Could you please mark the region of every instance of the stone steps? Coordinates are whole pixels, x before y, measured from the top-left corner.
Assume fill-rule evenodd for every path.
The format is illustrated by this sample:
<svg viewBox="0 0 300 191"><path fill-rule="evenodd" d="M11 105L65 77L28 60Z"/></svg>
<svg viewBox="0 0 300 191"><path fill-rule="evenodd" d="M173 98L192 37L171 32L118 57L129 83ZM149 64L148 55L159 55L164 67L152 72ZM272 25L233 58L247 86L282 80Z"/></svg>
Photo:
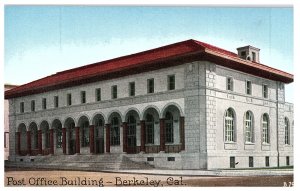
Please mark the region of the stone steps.
<svg viewBox="0 0 300 191"><path fill-rule="evenodd" d="M5 167L19 167L34 168L53 169L76 170L82 170L95 171L108 170L131 169L153 169L154 167L148 163L131 161L130 159L122 154L104 154L102 155L63 155L41 156L37 156L34 158L34 162L9 162L5 163Z"/></svg>

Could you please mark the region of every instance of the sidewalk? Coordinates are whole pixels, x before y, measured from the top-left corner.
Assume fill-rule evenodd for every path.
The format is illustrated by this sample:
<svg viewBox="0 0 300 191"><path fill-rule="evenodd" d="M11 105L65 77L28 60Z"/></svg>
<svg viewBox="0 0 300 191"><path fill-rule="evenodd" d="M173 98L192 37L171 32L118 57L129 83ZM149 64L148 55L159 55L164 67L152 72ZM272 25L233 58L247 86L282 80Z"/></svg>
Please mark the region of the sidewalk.
<svg viewBox="0 0 300 191"><path fill-rule="evenodd" d="M114 172L137 174L158 175L182 176L229 176L227 177L236 176L267 176L265 175L272 176L293 175L294 173L293 169L268 169L248 170L165 170L153 169L149 170L119 170Z"/></svg>

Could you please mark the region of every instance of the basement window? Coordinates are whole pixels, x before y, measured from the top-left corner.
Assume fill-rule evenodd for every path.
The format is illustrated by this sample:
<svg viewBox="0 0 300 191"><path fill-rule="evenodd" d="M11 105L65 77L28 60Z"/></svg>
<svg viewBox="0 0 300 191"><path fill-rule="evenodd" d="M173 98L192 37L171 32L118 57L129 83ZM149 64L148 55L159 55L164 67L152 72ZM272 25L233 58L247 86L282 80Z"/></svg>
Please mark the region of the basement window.
<svg viewBox="0 0 300 191"><path fill-rule="evenodd" d="M170 161L175 161L175 157L168 157L167 160Z"/></svg>
<svg viewBox="0 0 300 191"><path fill-rule="evenodd" d="M147 157L147 161L154 161L154 157Z"/></svg>

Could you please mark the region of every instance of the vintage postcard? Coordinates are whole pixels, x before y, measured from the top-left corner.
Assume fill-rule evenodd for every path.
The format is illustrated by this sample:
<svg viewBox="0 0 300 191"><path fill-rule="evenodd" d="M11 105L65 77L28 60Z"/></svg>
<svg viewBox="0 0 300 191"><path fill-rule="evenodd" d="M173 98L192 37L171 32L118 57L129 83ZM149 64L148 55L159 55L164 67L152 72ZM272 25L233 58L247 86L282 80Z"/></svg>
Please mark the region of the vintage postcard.
<svg viewBox="0 0 300 191"><path fill-rule="evenodd" d="M293 32L294 26L293 5L285 6L169 6L37 5L4 5L4 54L5 111L4 144L4 187L11 187L138 187L169 187L270 186L289 187L294 186L294 107Z"/></svg>

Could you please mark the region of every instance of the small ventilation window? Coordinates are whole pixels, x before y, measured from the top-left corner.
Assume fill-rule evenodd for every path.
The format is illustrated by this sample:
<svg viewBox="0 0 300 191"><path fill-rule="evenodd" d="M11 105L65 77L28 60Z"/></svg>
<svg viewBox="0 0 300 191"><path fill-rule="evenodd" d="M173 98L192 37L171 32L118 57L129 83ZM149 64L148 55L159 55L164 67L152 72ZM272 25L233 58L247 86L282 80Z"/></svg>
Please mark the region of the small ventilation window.
<svg viewBox="0 0 300 191"><path fill-rule="evenodd" d="M32 162L34 162L34 159L29 160Z"/></svg>
<svg viewBox="0 0 300 191"><path fill-rule="evenodd" d="M147 161L154 161L154 157L147 157Z"/></svg>
<svg viewBox="0 0 300 191"><path fill-rule="evenodd" d="M167 160L170 161L175 161L175 157L168 157Z"/></svg>
<svg viewBox="0 0 300 191"><path fill-rule="evenodd" d="M20 159L21 162L23 162L23 159Z"/></svg>

